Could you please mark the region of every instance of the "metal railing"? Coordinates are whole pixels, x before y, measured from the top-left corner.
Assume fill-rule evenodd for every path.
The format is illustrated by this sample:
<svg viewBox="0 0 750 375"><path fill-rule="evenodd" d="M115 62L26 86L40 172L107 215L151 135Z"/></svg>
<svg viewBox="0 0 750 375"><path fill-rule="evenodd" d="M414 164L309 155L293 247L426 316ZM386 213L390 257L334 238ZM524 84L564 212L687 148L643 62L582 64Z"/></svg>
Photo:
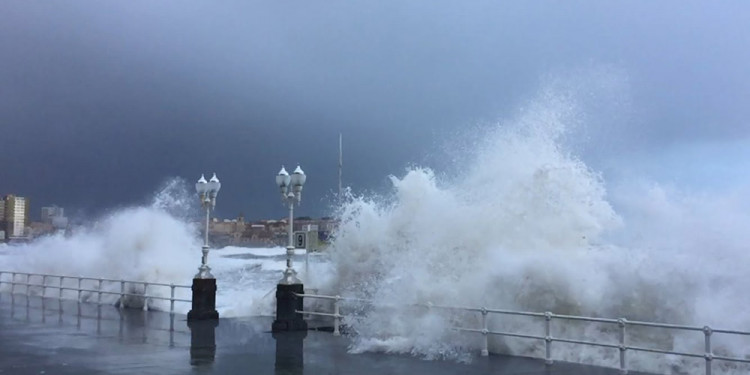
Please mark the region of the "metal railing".
<svg viewBox="0 0 750 375"><path fill-rule="evenodd" d="M41 297L47 296L47 289L58 290L57 299L64 299L64 291L72 291L77 293L76 299L80 302L89 302L82 300L82 292L97 294L96 303L102 304L102 295L112 295L119 296L119 307L123 309L125 297L134 297L143 298L143 309L147 311L149 300L166 300L170 301L169 313L175 313L175 302L192 302L191 300L176 298L175 293L177 288L186 289L191 289L191 286L153 282L132 281L116 279L98 278L75 276L31 273L8 271L0 271L0 285L9 284L11 294L16 294L17 287L22 287L23 294L29 295L32 290L41 291ZM169 298L153 294L148 295L149 287L165 288L169 286L170 294ZM136 292L126 290L128 286L142 286L143 290ZM119 285L119 291L105 290L108 286ZM90 287L83 286L85 281L92 282ZM3 279L3 275L11 275L9 280Z"/></svg>
<svg viewBox="0 0 750 375"><path fill-rule="evenodd" d="M334 312L330 313L307 311L296 310L297 313L308 315L317 316L330 317L334 318L334 323L333 336L340 336L340 328L341 320L344 316L340 314L340 302L343 300L352 300L350 299L345 299L338 295L334 296L319 295L313 294L298 294L294 293L299 297L318 299L330 300L334 302Z"/></svg>
<svg viewBox="0 0 750 375"><path fill-rule="evenodd" d="M556 342L562 343L593 346L619 350L619 370L624 374L628 373L627 360L629 352L643 352L703 359L705 363L705 375L711 375L713 361L722 361L746 364L750 364L750 355L746 358L733 357L713 354L712 340L713 334L723 334L745 336L750 336L750 332L726 329L718 329L710 327L628 320L624 318L615 319L558 314L550 312L530 312L485 308L436 305L428 304L419 304L401 305L401 307L417 307L479 313L481 328L451 327L456 331L482 334L481 355L486 357L489 353L489 337L494 335L524 339L539 340L544 343L544 361L549 365L553 365L552 352L552 344ZM630 345L628 338L629 327L658 328L672 330L703 333L704 352L694 353ZM573 321L616 325L617 338L614 342L600 342L583 339L574 339L552 336L553 321ZM536 335L519 332L495 331L489 329L488 320L489 314L527 317L543 319L544 335ZM333 301L334 313L329 313L313 311L297 310L299 314L334 318L334 335L340 335L341 320L348 315L341 314L340 307L341 301L373 304L371 300L314 294L296 294L300 297ZM397 307L392 305L378 307Z"/></svg>

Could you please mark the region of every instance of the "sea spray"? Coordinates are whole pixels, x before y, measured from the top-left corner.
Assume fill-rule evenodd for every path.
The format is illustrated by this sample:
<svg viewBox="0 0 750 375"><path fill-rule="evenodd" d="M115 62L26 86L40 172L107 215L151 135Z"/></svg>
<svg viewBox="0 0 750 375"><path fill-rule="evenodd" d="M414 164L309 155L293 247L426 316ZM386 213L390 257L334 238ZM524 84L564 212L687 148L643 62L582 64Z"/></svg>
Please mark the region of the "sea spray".
<svg viewBox="0 0 750 375"><path fill-rule="evenodd" d="M742 228L750 218L737 208L747 206L747 200L736 194L732 199L700 196L688 198L654 184L649 187L617 186L609 197L602 177L565 147L566 125L579 114L571 98L546 92L515 120L490 128L465 167L451 178L439 177L429 168L410 167L402 177L392 177L394 192L390 198L351 197L339 212L341 223L331 250L335 274L327 287L330 293L369 299L373 303L349 308L357 314L346 321L356 333L352 352L374 351L408 353L430 359L447 358L463 360L480 349L481 335L457 332L452 327L480 328L480 315L429 307L442 305L482 307L687 324L709 324L748 330L750 321L744 313L749 304L740 296L750 280L746 271L750 259L743 250L748 236ZM702 353L703 335L656 329L629 329L630 345ZM617 350L553 343L554 359L618 367ZM618 343L617 326L554 321L554 337ZM630 368L662 372L693 371L702 361L641 353L628 355ZM540 341L492 337L490 351L544 357L544 346ZM489 329L543 335L543 320L491 316ZM714 338L715 353L750 353L748 340ZM714 366L730 373L744 373L747 369L719 363Z"/></svg>
<svg viewBox="0 0 750 375"><path fill-rule="evenodd" d="M529 111L514 131L499 127L481 146L474 163L455 181L438 181L431 169L411 168L403 178L392 177L395 195L390 203L355 199L343 211L343 220L333 248L333 261L339 276L334 287L364 298L374 299L376 304L415 303L479 306L530 307L569 311L580 305L576 300L586 296L576 296L563 273L571 273L566 269L557 269L569 265L565 260L589 250L591 241L596 241L604 231L619 225L619 219L604 198L604 189L601 179L579 160L563 152L557 141L563 133L565 118L570 108L569 103L556 103L561 110ZM451 325L436 322L433 317L423 315L420 321L409 321L414 314L400 314L407 322L372 314L355 325L362 343L396 337L400 345L430 357L454 355L467 345L465 337L450 330ZM519 281L530 280L548 289L547 294L526 298L518 296L524 289L510 288ZM456 348L434 347L438 343L458 343Z"/></svg>
<svg viewBox="0 0 750 375"><path fill-rule="evenodd" d="M185 214L190 208L187 201L179 197L184 194L175 192L185 190L183 180L176 179L166 183L155 196L151 206L121 209L97 220L84 227L75 227L70 235L60 233L40 238L30 243L8 247L7 255L3 258L5 270L46 274L168 283L188 286L200 262L200 245L195 228L190 224L174 216L178 212ZM169 298L169 288L152 287L147 294ZM169 301L150 300L150 308L169 310ZM106 303L115 303L120 297L116 294L104 294L102 301ZM106 282L103 287L110 292L119 292L121 286ZM182 288L176 290L178 298L190 298L190 291ZM142 293L143 286L129 285L127 292ZM187 312L189 305L180 303L175 306L182 312ZM89 281L83 287L98 288L98 283ZM82 298L87 301L95 293L83 293ZM73 291L65 291L66 296L78 298ZM68 278L66 286L73 287L74 280ZM130 298L131 303L138 304L144 301Z"/></svg>
<svg viewBox="0 0 750 375"><path fill-rule="evenodd" d="M170 283L189 286L200 265L203 226L200 204L183 179L168 179L145 206L118 209L100 218L90 218L88 225L74 228L68 235L60 233L39 238L29 243L10 246L0 243L0 262L4 271L10 271L148 282ZM273 316L275 308L275 285L281 277L286 250L282 248L252 249L231 246L219 249L211 248L207 261L218 282L216 307L222 317L261 315ZM327 279L329 265L321 263L318 256L313 256L312 272L320 276L305 275L299 254L295 261L302 277L320 282ZM102 295L101 302L107 304L118 304L120 284L104 282ZM98 302L98 280L83 281L83 288L95 291L80 293L82 302ZM150 309L170 310L169 300L148 300ZM169 288L150 286L147 294L162 297L170 297ZM125 306L141 308L144 301L138 296L125 298ZM176 298L189 300L192 296L189 288L176 288ZM126 293L143 294L143 286L136 284L126 284ZM179 302L174 305L177 312L188 313L190 303ZM77 288L77 279L69 278L64 280L64 287ZM78 293L72 290L64 290L63 298L78 299ZM47 287L45 295L58 297L58 290ZM43 288L30 288L31 295L45 292ZM48 278L48 285L57 287L58 279ZM10 284L1 284L2 290L11 290ZM3 280L7 281L11 274L3 274ZM34 279L34 284L43 281ZM23 281L19 275L16 281Z"/></svg>

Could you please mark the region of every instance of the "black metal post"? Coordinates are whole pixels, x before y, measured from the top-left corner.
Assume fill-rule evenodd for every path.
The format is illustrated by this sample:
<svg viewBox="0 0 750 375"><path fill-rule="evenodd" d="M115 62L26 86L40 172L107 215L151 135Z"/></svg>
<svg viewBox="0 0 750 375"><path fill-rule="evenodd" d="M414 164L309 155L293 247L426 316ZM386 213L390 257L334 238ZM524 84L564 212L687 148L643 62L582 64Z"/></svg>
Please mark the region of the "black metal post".
<svg viewBox="0 0 750 375"><path fill-rule="evenodd" d="M304 294L304 287L302 283L296 284L278 284L276 294L277 305L276 314L276 318L272 325L272 332L299 331L306 331L308 328L307 323L303 318L302 314L295 312L303 310L303 298L296 295L299 294Z"/></svg>
<svg viewBox="0 0 750 375"><path fill-rule="evenodd" d="M192 308L188 313L187 317L188 321L203 320L214 320L219 318L219 315L215 308L216 295L217 287L215 278L208 278L202 279L194 277L192 285Z"/></svg>

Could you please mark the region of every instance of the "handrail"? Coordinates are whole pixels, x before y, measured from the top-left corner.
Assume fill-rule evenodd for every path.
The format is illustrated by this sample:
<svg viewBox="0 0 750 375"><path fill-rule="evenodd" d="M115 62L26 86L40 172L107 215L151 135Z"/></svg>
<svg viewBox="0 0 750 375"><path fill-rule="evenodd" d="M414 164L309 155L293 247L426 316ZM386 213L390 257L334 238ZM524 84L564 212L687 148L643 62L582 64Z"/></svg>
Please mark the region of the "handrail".
<svg viewBox="0 0 750 375"><path fill-rule="evenodd" d="M131 296L135 296L144 297L152 299L169 300L173 300L179 302L192 302L191 300L183 299L154 296L144 296L143 294L133 293L126 293L107 291L102 291L95 289L81 289L69 287L61 287L47 286L40 284L31 284L16 282L15 285L18 285L32 287L45 287L66 290L79 290L83 292L87 292L107 294L118 295ZM1 284L5 282L0 281Z"/></svg>
<svg viewBox="0 0 750 375"><path fill-rule="evenodd" d="M100 278L80 276L63 275L53 274L28 273L24 272L10 271L0 270L0 275L5 274L12 274L36 276L44 276L56 278L66 278L86 280L97 281L101 280L108 282L119 282L124 281L128 283L144 285L143 284L163 286L172 286L184 288L191 288L191 285L183 285L163 283L154 282L136 281L131 281L119 279Z"/></svg>
<svg viewBox="0 0 750 375"><path fill-rule="evenodd" d="M674 355L692 358L703 358L705 362L705 374L711 375L712 369L712 362L716 360L739 363L750 364L750 358L744 358L714 355L712 350L711 337L716 333L735 335L750 336L750 332L726 329L715 329L708 326L699 326L641 321L633 321L622 318L617 319L559 314L555 314L551 312L534 312L476 307L437 305L428 302L417 304L403 304L402 307L425 307L429 309L438 309L471 312L477 312L481 314L481 328L461 327L451 327L457 331L482 334L483 338L482 356L488 355L488 336L493 335L536 340L542 340L545 344L545 360L547 364L552 364L551 347L554 342L602 347L619 350L620 363L619 368L622 373L627 373L626 352L631 351ZM692 353L629 345L628 340L627 327L637 327L662 328L683 331L702 332L704 337L704 351L700 353ZM553 320L567 320L597 323L614 324L618 326L618 339L616 343L599 342L568 338L556 337L551 335L551 328ZM488 323L487 318L489 314L520 316L544 319L544 335L533 335L517 332L492 331L488 329ZM340 302L365 302L373 305L372 300L315 294L295 294L299 297L328 300L334 301L334 313L300 310L295 312L302 314L334 318L334 334L339 335L339 327L342 318L349 316L340 314ZM390 303L387 307L393 307Z"/></svg>
<svg viewBox="0 0 750 375"><path fill-rule="evenodd" d="M81 303L81 292L97 293L96 303L102 304L101 299L102 295L119 295L121 300L127 296L144 297L144 310L148 309L148 300L166 300L170 301L170 313L175 314L175 302L185 302L190 304L191 300L176 298L175 293L176 288L190 289L192 287L188 285L169 284L157 282L137 281L64 275L46 274L10 271L0 271L0 285L5 284L11 284L11 294L16 294L16 286L26 287L24 291L27 296L31 288L41 288L43 297L48 288L59 290L58 299L63 299L63 291L68 290L73 291L77 291L77 300ZM170 287L170 297L165 297L147 293L149 286L164 287ZM126 292L126 284L143 286L143 293L138 293ZM120 284L120 292L103 290L104 282L112 284ZM82 287L82 281L88 281L99 282L95 289ZM77 287L63 285L66 279L73 280L77 280ZM41 277L40 283L36 284L30 281L34 277ZM57 286L48 282L49 278L59 280ZM17 275L25 276L25 281L19 281L15 279ZM4 274L10 274L10 280L8 281L1 279ZM120 308L124 308L123 303L120 303Z"/></svg>

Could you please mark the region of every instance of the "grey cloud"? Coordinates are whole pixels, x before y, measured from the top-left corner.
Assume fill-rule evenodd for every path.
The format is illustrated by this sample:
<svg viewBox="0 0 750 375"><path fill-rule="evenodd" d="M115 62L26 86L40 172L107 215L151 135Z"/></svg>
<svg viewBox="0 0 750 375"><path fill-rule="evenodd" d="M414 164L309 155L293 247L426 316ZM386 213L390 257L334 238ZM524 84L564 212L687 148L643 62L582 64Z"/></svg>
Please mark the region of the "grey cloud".
<svg viewBox="0 0 750 375"><path fill-rule="evenodd" d="M302 214L324 215L329 194L335 188L337 132L345 133L347 156L346 182L359 189L383 186L389 173L397 173L407 164L433 154L442 137L468 125L510 115L536 93L549 75L565 75L590 67L610 66L627 79L627 109L592 99L592 137L618 136L613 153L653 148L666 142L749 137L749 110L744 98L750 97L750 78L744 72L750 66L748 5L742 2L703 3L695 2L566 2L342 1L311 2L223 1L32 2L15 0L0 3L0 128L4 138L0 158L0 189L39 197L34 203L51 203L95 209L142 201L168 175L190 178L215 169L225 181L219 213L228 216L243 211L253 218L281 215L271 178L281 164L302 162L311 177ZM51 189L61 181L70 182L58 189ZM605 96L617 100L618 90Z"/></svg>

